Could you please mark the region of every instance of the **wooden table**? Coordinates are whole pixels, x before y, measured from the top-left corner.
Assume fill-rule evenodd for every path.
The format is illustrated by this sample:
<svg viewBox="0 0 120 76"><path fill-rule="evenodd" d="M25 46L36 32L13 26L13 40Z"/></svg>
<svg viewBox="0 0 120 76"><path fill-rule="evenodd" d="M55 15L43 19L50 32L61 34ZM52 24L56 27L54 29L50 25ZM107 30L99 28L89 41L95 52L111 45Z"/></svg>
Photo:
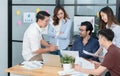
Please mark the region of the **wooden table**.
<svg viewBox="0 0 120 76"><path fill-rule="evenodd" d="M14 66L10 68L6 69L6 73L7 72L15 74L25 75L36 76L59 76L58 74L58 70L59 71L63 69L59 67L55 67L45 66L45 65L41 67L43 68L37 69L28 69L24 68L19 65L15 65L17 66Z"/></svg>

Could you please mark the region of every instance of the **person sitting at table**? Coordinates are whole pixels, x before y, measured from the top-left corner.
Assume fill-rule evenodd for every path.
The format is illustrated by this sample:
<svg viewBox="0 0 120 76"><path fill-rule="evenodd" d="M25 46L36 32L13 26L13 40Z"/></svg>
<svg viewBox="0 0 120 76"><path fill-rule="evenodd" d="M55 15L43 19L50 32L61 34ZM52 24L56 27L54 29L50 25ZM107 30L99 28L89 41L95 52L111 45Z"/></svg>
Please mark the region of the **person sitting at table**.
<svg viewBox="0 0 120 76"><path fill-rule="evenodd" d="M99 42L100 46L102 46L106 49L107 49L108 52L106 54L102 63L101 64L99 63L94 63L100 66L96 69L85 69L80 66L81 65L75 64L75 70L78 71L83 72L88 74L97 75L101 75L104 71L109 70L109 71L111 75L112 76L120 76L120 59L119 61L120 57L120 48L116 46L116 45L112 43L112 41L114 37L115 36L113 31L110 29L101 29L103 30L99 31L98 35L99 37Z"/></svg>
<svg viewBox="0 0 120 76"><path fill-rule="evenodd" d="M84 58L94 60L99 62L99 59L96 57L92 57L94 56L86 55L87 54L83 53L83 50L87 51L91 53L95 53L98 49L99 47L99 43L97 39L92 37L91 35L93 28L92 24L90 22L86 21L84 22L82 22L80 28L79 27L80 32L80 36L76 37L75 41L73 43L71 50L75 51L79 51L79 56Z"/></svg>

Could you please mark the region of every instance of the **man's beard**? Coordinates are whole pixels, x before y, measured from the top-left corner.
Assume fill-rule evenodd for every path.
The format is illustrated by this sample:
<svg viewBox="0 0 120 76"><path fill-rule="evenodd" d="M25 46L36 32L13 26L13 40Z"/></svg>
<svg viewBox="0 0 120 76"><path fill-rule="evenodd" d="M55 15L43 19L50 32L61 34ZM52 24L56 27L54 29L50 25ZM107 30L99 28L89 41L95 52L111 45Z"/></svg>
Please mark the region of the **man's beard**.
<svg viewBox="0 0 120 76"><path fill-rule="evenodd" d="M81 36L80 36L81 39L85 38Z"/></svg>

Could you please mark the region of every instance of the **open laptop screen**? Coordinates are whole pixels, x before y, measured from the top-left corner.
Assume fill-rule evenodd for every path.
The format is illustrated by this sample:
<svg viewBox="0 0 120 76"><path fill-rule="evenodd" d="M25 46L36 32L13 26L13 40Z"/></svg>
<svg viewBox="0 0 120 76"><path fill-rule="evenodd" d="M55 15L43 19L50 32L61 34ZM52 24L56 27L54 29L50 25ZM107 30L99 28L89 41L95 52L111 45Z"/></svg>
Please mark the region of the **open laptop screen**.
<svg viewBox="0 0 120 76"><path fill-rule="evenodd" d="M71 56L75 58L75 57L79 57L79 52L77 51L63 50L60 50L60 52L62 56L66 55Z"/></svg>

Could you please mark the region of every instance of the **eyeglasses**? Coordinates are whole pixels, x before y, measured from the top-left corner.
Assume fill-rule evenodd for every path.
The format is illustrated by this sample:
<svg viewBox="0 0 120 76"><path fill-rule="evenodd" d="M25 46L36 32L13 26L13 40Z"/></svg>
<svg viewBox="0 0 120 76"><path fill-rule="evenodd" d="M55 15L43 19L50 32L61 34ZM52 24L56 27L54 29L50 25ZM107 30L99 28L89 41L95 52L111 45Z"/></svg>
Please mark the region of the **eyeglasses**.
<svg viewBox="0 0 120 76"><path fill-rule="evenodd" d="M80 32L86 31L87 30L79 29L79 33Z"/></svg>

